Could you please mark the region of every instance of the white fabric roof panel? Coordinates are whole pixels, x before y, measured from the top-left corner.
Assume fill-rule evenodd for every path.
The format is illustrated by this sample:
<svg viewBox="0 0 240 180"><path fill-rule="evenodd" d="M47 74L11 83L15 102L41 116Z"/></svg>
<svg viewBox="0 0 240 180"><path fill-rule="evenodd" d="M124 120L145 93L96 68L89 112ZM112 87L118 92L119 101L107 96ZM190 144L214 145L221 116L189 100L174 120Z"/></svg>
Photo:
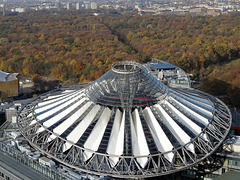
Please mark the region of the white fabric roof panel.
<svg viewBox="0 0 240 180"><path fill-rule="evenodd" d="M186 97L189 100L194 101L198 103L204 103L204 105L209 106L207 107L212 108L213 104L212 103L209 99L205 99L205 97L198 95L200 94L189 92L190 91L185 92L187 91L183 91L169 90L172 92L175 94L176 94L182 97Z"/></svg>
<svg viewBox="0 0 240 180"><path fill-rule="evenodd" d="M107 149L107 151L106 151L108 154L117 155L119 156L123 154L124 146L124 135L125 117L125 110L122 114L121 111L118 109L117 109L112 130L108 144ZM112 156L114 157L109 157L111 165L111 166L115 166L119 159L119 157L116 157Z"/></svg>
<svg viewBox="0 0 240 180"><path fill-rule="evenodd" d="M92 131L90 135L84 144L84 147L93 151L97 151L97 150L99 146L106 128L108 122L110 118L111 114L112 111L108 108L105 108L103 112L96 125ZM84 154L84 159L87 160L91 157L92 153L93 152L85 151Z"/></svg>
<svg viewBox="0 0 240 180"><path fill-rule="evenodd" d="M132 114L128 115L130 116L131 132L132 141L133 155L136 156L145 156L150 154L146 140L144 133L139 115L139 113L137 109L135 109ZM137 158L137 160L141 166L142 167L144 168L148 160L147 156L142 158Z"/></svg>
<svg viewBox="0 0 240 180"><path fill-rule="evenodd" d="M191 139L178 125L167 113L159 104L155 105L154 105L161 116L164 123L168 128L169 129L170 129L174 136L178 141L181 145L184 145L190 142L191 140ZM190 144L188 147L188 148L191 152L195 153L194 147L193 144Z"/></svg>
<svg viewBox="0 0 240 180"><path fill-rule="evenodd" d="M31 126L36 123L37 123L37 119L36 121L35 119L31 121L30 126Z"/></svg>
<svg viewBox="0 0 240 180"><path fill-rule="evenodd" d="M55 116L53 116L53 117L49 119L45 122L42 124L46 127L49 127L57 122L63 117L67 115L68 113L72 111L79 106L82 102L86 100L86 98L83 98L79 101L78 101L74 104L68 108L65 109L63 108L65 108L64 105L61 105L49 111L47 112L49 113L45 113L39 116L37 116L38 120L39 118L40 120L45 118L51 115L55 112L59 111L63 109L64 110L59 113ZM69 100L66 104L69 105L75 101L77 99L71 99L73 100Z"/></svg>
<svg viewBox="0 0 240 180"><path fill-rule="evenodd" d="M87 110L92 103L93 102L87 102L87 103L73 114L66 120L61 124L54 129L53 131L58 134L61 134L73 124L82 114L83 113Z"/></svg>
<svg viewBox="0 0 240 180"><path fill-rule="evenodd" d="M39 121L44 119L45 118L46 118L58 111L65 109L65 107L71 104L79 98L75 96L75 97L70 98L63 100L65 101L60 101L53 104L46 106L48 107L38 109L34 111L34 115L36 116ZM84 100L86 99L81 99ZM62 113L61 115L63 115Z"/></svg>
<svg viewBox="0 0 240 180"><path fill-rule="evenodd" d="M101 107L99 105L95 105L91 110L85 117L75 128L75 129L65 138L69 141L75 144L76 143L77 143L80 138L87 128L92 122L94 118L100 109ZM71 144L67 142L66 142L63 148L64 153L68 149L73 145Z"/></svg>
<svg viewBox="0 0 240 180"><path fill-rule="evenodd" d="M210 111L208 111L208 110L201 107L187 100L187 98L181 97L176 97L178 98L174 98L176 99L182 103L183 104L187 105L188 107L192 107L197 110L204 114L205 114L209 117L212 117L213 115L214 114Z"/></svg>
<svg viewBox="0 0 240 180"><path fill-rule="evenodd" d="M190 115L195 119L204 125L207 126L209 122L208 119L202 116L189 108L175 99L171 97L169 97L169 99L178 105L182 109Z"/></svg>
<svg viewBox="0 0 240 180"><path fill-rule="evenodd" d="M63 91L61 94L48 96L48 97L43 100L46 101L46 102L54 99L58 98L59 101L61 97L66 98L66 95L69 95L75 91ZM37 104L40 105L40 104L41 103Z"/></svg>
<svg viewBox="0 0 240 180"><path fill-rule="evenodd" d="M150 108L148 107L147 107L143 110L144 116L145 114L145 119L150 129L151 133L153 137L157 147L159 151L163 153L166 152L170 151L174 148L173 147L171 143L166 135L157 121ZM164 156L167 160L171 162L173 159L174 155L171 151L170 153L164 154Z"/></svg>
<svg viewBox="0 0 240 180"><path fill-rule="evenodd" d="M167 101L165 101L166 105L170 108L172 113L181 121L184 125L185 126L195 134L196 136L200 134L202 131L201 127L200 127L192 121L178 110L171 104ZM204 138L206 140L208 140L205 134L200 137Z"/></svg>
<svg viewBox="0 0 240 180"><path fill-rule="evenodd" d="M53 132L57 134L58 135L60 135L70 127L87 109L92 103L91 102L87 102L85 105L78 110L62 123L60 125L53 129ZM48 141L50 141L57 137L54 134L50 136Z"/></svg>
<svg viewBox="0 0 240 180"><path fill-rule="evenodd" d="M58 99L54 99L47 101L42 102L41 105L39 102L38 106L35 107L35 114L37 114L47 110L55 107L63 103L65 104L62 104L66 106L65 103L66 102L70 101L68 100L73 100L74 96L77 100L77 98L82 98L80 97L84 95L83 94L79 97L78 95L81 93L77 92L79 93L69 95Z"/></svg>

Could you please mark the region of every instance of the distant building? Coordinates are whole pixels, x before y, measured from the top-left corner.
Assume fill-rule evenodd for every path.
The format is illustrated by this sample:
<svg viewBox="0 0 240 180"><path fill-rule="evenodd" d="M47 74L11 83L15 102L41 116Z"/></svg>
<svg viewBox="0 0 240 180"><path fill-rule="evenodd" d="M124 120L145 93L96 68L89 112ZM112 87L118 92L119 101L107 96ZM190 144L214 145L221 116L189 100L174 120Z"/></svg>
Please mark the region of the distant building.
<svg viewBox="0 0 240 180"><path fill-rule="evenodd" d="M219 160L220 158L222 162L222 167L217 168L216 171L210 172L210 173L205 175L204 179L207 180L228 179L226 178L227 176L232 177L231 179L239 179L240 171L240 156L239 158L240 152L240 136L233 136L232 138L226 139L228 140L224 142L222 147L222 151L216 154ZM233 177L234 175L236 177L234 178Z"/></svg>
<svg viewBox="0 0 240 180"><path fill-rule="evenodd" d="M58 0L55 2L55 7L58 9L62 8L61 7L61 2Z"/></svg>
<svg viewBox="0 0 240 180"><path fill-rule="evenodd" d="M6 120L14 124L16 124L17 109L16 107L10 107L10 108L5 110L6 114Z"/></svg>
<svg viewBox="0 0 240 180"><path fill-rule="evenodd" d="M84 7L85 5L85 9L91 9L91 4L89 2L85 2Z"/></svg>
<svg viewBox="0 0 240 180"><path fill-rule="evenodd" d="M80 3L78 3L80 2L76 3L76 10L79 10L80 8Z"/></svg>
<svg viewBox="0 0 240 180"><path fill-rule="evenodd" d="M191 83L189 78L185 72L176 66L172 64L162 61L156 59L152 59L152 61L144 65L144 66L151 75L155 76L159 80L165 84L169 86L172 86L177 87L175 86L182 87L191 87Z"/></svg>
<svg viewBox="0 0 240 180"><path fill-rule="evenodd" d="M17 76L18 76L18 73L8 73L1 71L0 72L0 99L3 98L11 97L16 96L18 96L19 82L19 80Z"/></svg>
<svg viewBox="0 0 240 180"><path fill-rule="evenodd" d="M3 17L4 16L6 15L5 8L5 4L2 4Z"/></svg>
<svg viewBox="0 0 240 180"><path fill-rule="evenodd" d="M97 3L93 2L91 2L91 9L97 9L98 7Z"/></svg>
<svg viewBox="0 0 240 180"><path fill-rule="evenodd" d="M207 10L207 15L218 16L221 15L221 10L220 9L209 9ZM226 13L228 13L226 12ZM224 14L224 13L223 13ZM226 15L227 15L227 14Z"/></svg>
<svg viewBox="0 0 240 180"><path fill-rule="evenodd" d="M193 8L188 11L191 13L196 13L200 14L208 12L207 11L207 9L205 8Z"/></svg>
<svg viewBox="0 0 240 180"><path fill-rule="evenodd" d="M26 9L25 8L17 7L18 8L12 9L13 12L17 12L22 13L26 11Z"/></svg>
<svg viewBox="0 0 240 180"><path fill-rule="evenodd" d="M70 10L72 8L72 4L71 3L67 3L67 10Z"/></svg>

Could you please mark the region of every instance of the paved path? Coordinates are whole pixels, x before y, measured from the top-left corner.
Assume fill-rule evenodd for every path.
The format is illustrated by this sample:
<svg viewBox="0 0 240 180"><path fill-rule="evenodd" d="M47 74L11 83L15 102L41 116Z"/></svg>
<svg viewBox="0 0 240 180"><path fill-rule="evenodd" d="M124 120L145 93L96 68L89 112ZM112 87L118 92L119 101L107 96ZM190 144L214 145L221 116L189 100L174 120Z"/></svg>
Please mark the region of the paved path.
<svg viewBox="0 0 240 180"><path fill-rule="evenodd" d="M45 177L39 173L32 169L24 165L12 158L3 154L4 153L0 152L0 166L6 170L10 172L21 179L26 180L47 180L49 179Z"/></svg>

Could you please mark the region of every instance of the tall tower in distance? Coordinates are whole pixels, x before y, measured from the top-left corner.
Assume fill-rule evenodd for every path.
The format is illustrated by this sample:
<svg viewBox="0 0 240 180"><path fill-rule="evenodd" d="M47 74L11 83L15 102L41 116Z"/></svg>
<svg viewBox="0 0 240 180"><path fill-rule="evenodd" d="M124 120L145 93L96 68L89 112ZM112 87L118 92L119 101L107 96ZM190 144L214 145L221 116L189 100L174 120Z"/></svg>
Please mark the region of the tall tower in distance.
<svg viewBox="0 0 240 180"><path fill-rule="evenodd" d="M78 1L76 4L76 10L80 10L80 3Z"/></svg>
<svg viewBox="0 0 240 180"><path fill-rule="evenodd" d="M3 16L7 15L6 14L5 9L5 4L2 4L2 10L3 8L2 12L3 10Z"/></svg>
<svg viewBox="0 0 240 180"><path fill-rule="evenodd" d="M61 8L61 2L58 0L55 2L55 6L59 11Z"/></svg>
<svg viewBox="0 0 240 180"><path fill-rule="evenodd" d="M73 9L72 8L72 3L68 2L67 5L67 10Z"/></svg>

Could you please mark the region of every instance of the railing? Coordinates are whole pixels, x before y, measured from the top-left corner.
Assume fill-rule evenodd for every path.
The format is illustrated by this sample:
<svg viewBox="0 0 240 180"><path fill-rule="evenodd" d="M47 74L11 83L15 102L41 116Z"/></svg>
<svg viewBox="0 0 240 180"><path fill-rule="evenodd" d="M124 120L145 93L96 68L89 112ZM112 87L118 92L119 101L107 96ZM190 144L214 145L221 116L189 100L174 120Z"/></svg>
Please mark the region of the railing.
<svg viewBox="0 0 240 180"><path fill-rule="evenodd" d="M56 171L48 167L44 166L43 166L37 161L33 159L28 158L25 154L23 154L12 147L9 146L1 142L0 143L0 151L4 153L4 154L13 158L19 162L25 165L38 172L49 179L60 180L71 180L71 178L67 177L59 172Z"/></svg>

